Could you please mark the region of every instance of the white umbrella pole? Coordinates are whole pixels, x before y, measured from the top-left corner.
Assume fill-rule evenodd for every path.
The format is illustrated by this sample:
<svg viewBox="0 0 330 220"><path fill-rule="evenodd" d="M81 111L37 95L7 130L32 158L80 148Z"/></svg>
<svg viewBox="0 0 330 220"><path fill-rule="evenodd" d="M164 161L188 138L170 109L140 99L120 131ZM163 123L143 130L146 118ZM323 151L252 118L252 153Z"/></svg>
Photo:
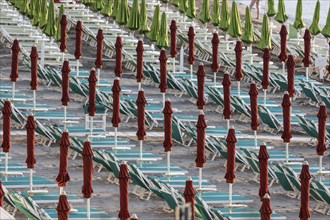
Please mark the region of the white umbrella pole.
<svg viewBox="0 0 330 220"><path fill-rule="evenodd" d="M40 61L42 67L43 66L44 66L45 52L45 43L46 42L42 41L41 48L41 61L40 59L41 63Z"/></svg>
<svg viewBox="0 0 330 220"><path fill-rule="evenodd" d="M231 120L227 119L227 128L228 132L230 128L230 121Z"/></svg>
<svg viewBox="0 0 330 220"><path fill-rule="evenodd" d="M254 136L255 148L257 148L258 147L257 142L257 130L254 130Z"/></svg>
<svg viewBox="0 0 330 220"><path fill-rule="evenodd" d="M115 145L114 146L115 151L117 148L117 129L119 128L115 127L115 135L114 139L115 137L114 142Z"/></svg>
<svg viewBox="0 0 330 220"><path fill-rule="evenodd" d="M289 144L287 141L286 146L286 163L288 163L289 159Z"/></svg>
<svg viewBox="0 0 330 220"><path fill-rule="evenodd" d="M310 68L306 67L306 79L308 83L309 75L309 69Z"/></svg>
<svg viewBox="0 0 330 220"><path fill-rule="evenodd" d="M282 62L283 75L284 73L285 75L285 62Z"/></svg>
<svg viewBox="0 0 330 220"><path fill-rule="evenodd" d="M264 91L264 98L263 103L264 101L264 106L266 106L266 104L267 100L266 102L267 96L266 98L267 94L267 90L266 89L262 90Z"/></svg>
<svg viewBox="0 0 330 220"><path fill-rule="evenodd" d="M93 118L94 117L90 116L90 138L92 138L93 132Z"/></svg>
<svg viewBox="0 0 330 220"><path fill-rule="evenodd" d="M8 174L7 176L8 172L8 153L5 153L5 181L9 180L8 179Z"/></svg>
<svg viewBox="0 0 330 220"><path fill-rule="evenodd" d="M238 91L238 96L240 99L240 81L237 81Z"/></svg>
<svg viewBox="0 0 330 220"><path fill-rule="evenodd" d="M143 155L142 150L143 146L143 142L144 141L140 140L140 160L142 163L142 157Z"/></svg>
<svg viewBox="0 0 330 220"><path fill-rule="evenodd" d="M193 78L193 65L190 65L190 74L192 80Z"/></svg>
<svg viewBox="0 0 330 220"><path fill-rule="evenodd" d="M169 176L170 174L170 151L168 151L167 154L167 170Z"/></svg>
<svg viewBox="0 0 330 220"><path fill-rule="evenodd" d="M320 156L319 159L319 172L321 175L322 171L322 162L323 156Z"/></svg>
<svg viewBox="0 0 330 220"><path fill-rule="evenodd" d="M232 188L233 184L229 183L229 207L232 207Z"/></svg>
<svg viewBox="0 0 330 220"><path fill-rule="evenodd" d="M37 109L36 108L36 90L33 90L33 110Z"/></svg>
<svg viewBox="0 0 330 220"><path fill-rule="evenodd" d="M229 49L228 36L228 35L226 32L225 34L226 48L227 52Z"/></svg>
<svg viewBox="0 0 330 220"><path fill-rule="evenodd" d="M141 83L142 82L138 83L138 90L141 90Z"/></svg>
<svg viewBox="0 0 330 220"><path fill-rule="evenodd" d="M15 95L15 82L12 82L12 99L14 99Z"/></svg>
<svg viewBox="0 0 330 220"><path fill-rule="evenodd" d="M199 168L199 190L203 189L202 188L202 168Z"/></svg>
<svg viewBox="0 0 330 220"><path fill-rule="evenodd" d="M61 196L63 193L63 187L59 187L60 193Z"/></svg>
<svg viewBox="0 0 330 220"><path fill-rule="evenodd" d="M174 57L173 60L173 73L176 72L176 68L175 63L176 59Z"/></svg>
<svg viewBox="0 0 330 220"><path fill-rule="evenodd" d="M33 185L33 169L30 169L29 178L29 184L30 190L32 193L33 189L32 191Z"/></svg>
<svg viewBox="0 0 330 220"><path fill-rule="evenodd" d="M217 72L214 72L214 86L216 86L216 82L217 74L216 76Z"/></svg>
<svg viewBox="0 0 330 220"><path fill-rule="evenodd" d="M180 69L179 67L180 72L183 72L184 62L184 49L185 48L181 47L180 52Z"/></svg>
<svg viewBox="0 0 330 220"><path fill-rule="evenodd" d="M90 220L90 198L88 198L87 201L87 219Z"/></svg>
<svg viewBox="0 0 330 220"><path fill-rule="evenodd" d="M66 129L67 113L67 106L64 106L64 129Z"/></svg>
<svg viewBox="0 0 330 220"><path fill-rule="evenodd" d="M97 74L98 82L97 80L99 86L100 82L100 68L97 68Z"/></svg>
<svg viewBox="0 0 330 220"><path fill-rule="evenodd" d="M76 63L76 75L78 78L79 74L79 61L77 58Z"/></svg>
<svg viewBox="0 0 330 220"><path fill-rule="evenodd" d="M66 53L62 52L62 60L64 63L65 54Z"/></svg>
<svg viewBox="0 0 330 220"><path fill-rule="evenodd" d="M163 109L165 106L165 93L162 94L163 98Z"/></svg>

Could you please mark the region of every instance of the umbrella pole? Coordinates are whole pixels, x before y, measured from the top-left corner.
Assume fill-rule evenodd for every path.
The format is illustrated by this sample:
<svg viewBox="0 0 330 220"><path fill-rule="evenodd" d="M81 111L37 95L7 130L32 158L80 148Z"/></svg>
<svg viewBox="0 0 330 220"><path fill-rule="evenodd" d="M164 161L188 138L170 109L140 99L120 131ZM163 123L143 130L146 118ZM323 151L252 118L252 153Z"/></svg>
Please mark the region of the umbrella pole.
<svg viewBox="0 0 330 220"><path fill-rule="evenodd" d="M68 107L64 106L64 129L66 129L67 113L67 108Z"/></svg>
<svg viewBox="0 0 330 220"><path fill-rule="evenodd" d="M77 58L76 63L76 75L78 78L79 74L79 61Z"/></svg>
<svg viewBox="0 0 330 220"><path fill-rule="evenodd" d="M30 192L34 191L32 190L33 186L33 169L30 169L29 178L29 182Z"/></svg>
<svg viewBox="0 0 330 220"><path fill-rule="evenodd" d="M8 172L8 153L5 153L5 181L9 180L8 179L8 174L7 176Z"/></svg>
<svg viewBox="0 0 330 220"><path fill-rule="evenodd" d="M140 161L142 164L142 155L143 157L142 152L143 142L144 141L140 140Z"/></svg>
<svg viewBox="0 0 330 220"><path fill-rule="evenodd" d="M183 47L181 47L180 52L180 66L179 71L182 72L183 72L184 60L184 51Z"/></svg>
<svg viewBox="0 0 330 220"><path fill-rule="evenodd" d="M227 119L227 128L228 132L230 128L230 121L231 120Z"/></svg>
<svg viewBox="0 0 330 220"><path fill-rule="evenodd" d="M165 108L165 93L161 94L163 95L163 108Z"/></svg>
<svg viewBox="0 0 330 220"><path fill-rule="evenodd" d="M233 184L231 183L229 183L229 207L232 207L232 188Z"/></svg>
<svg viewBox="0 0 330 220"><path fill-rule="evenodd" d="M138 85L138 90L141 90L141 82L139 82Z"/></svg>
<svg viewBox="0 0 330 220"><path fill-rule="evenodd" d="M42 67L43 65L44 67L44 63L45 49L45 43L43 39L41 46L41 61L40 59L41 63L40 61Z"/></svg>
<svg viewBox="0 0 330 220"><path fill-rule="evenodd" d="M116 151L117 147L117 127L115 127L115 138L114 136L115 140L114 138L114 145L115 143L114 148Z"/></svg>
<svg viewBox="0 0 330 220"><path fill-rule="evenodd" d="M238 96L240 99L240 81L237 82L238 90Z"/></svg>
<svg viewBox="0 0 330 220"><path fill-rule="evenodd" d="M309 75L309 69L310 68L306 67L306 79L308 83Z"/></svg>
<svg viewBox="0 0 330 220"><path fill-rule="evenodd" d="M87 219L90 220L90 198L88 198L87 201Z"/></svg>
<svg viewBox="0 0 330 220"><path fill-rule="evenodd" d="M216 86L216 80L217 76L215 75L218 73L214 72L214 86Z"/></svg>
<svg viewBox="0 0 330 220"><path fill-rule="evenodd" d="M225 34L226 48L227 52L229 49L228 39L228 35L226 32Z"/></svg>
<svg viewBox="0 0 330 220"><path fill-rule="evenodd" d="M193 78L193 65L190 65L190 74L192 80Z"/></svg>
<svg viewBox="0 0 330 220"><path fill-rule="evenodd" d="M286 146L286 163L288 163L289 159L289 144L287 141Z"/></svg>
<svg viewBox="0 0 330 220"><path fill-rule="evenodd" d="M97 68L97 76L98 82L97 80L99 86L100 82L100 68Z"/></svg>
<svg viewBox="0 0 330 220"><path fill-rule="evenodd" d="M33 109L35 112L36 106L36 90L33 90Z"/></svg>
<svg viewBox="0 0 330 220"><path fill-rule="evenodd" d="M323 156L320 156L319 159L319 172L321 175L322 171L322 162Z"/></svg>
<svg viewBox="0 0 330 220"><path fill-rule="evenodd" d="M12 98L14 101L15 93L15 82L12 82Z"/></svg>
<svg viewBox="0 0 330 220"><path fill-rule="evenodd" d="M59 187L60 193L61 196L63 193L63 187Z"/></svg>
<svg viewBox="0 0 330 220"><path fill-rule="evenodd" d="M94 117L90 116L90 138L92 138L93 132L93 118Z"/></svg>
<svg viewBox="0 0 330 220"><path fill-rule="evenodd" d="M266 89L262 90L264 91L264 98L263 103L264 101L264 106L266 106L266 100L267 90Z"/></svg>
<svg viewBox="0 0 330 220"><path fill-rule="evenodd" d="M254 138L255 144L255 148L257 148L257 130L254 130Z"/></svg>
<svg viewBox="0 0 330 220"><path fill-rule="evenodd" d="M199 190L203 189L202 188L202 168L199 168Z"/></svg>
<svg viewBox="0 0 330 220"><path fill-rule="evenodd" d="M62 52L62 60L64 63L65 54L66 53Z"/></svg>
<svg viewBox="0 0 330 220"><path fill-rule="evenodd" d="M284 73L285 75L285 62L282 62L283 75Z"/></svg>
<svg viewBox="0 0 330 220"><path fill-rule="evenodd" d="M170 151L168 151L167 154L167 170L169 176L170 174Z"/></svg>
<svg viewBox="0 0 330 220"><path fill-rule="evenodd" d="M176 70L175 62L176 60L174 56L173 61L173 73L177 71Z"/></svg>

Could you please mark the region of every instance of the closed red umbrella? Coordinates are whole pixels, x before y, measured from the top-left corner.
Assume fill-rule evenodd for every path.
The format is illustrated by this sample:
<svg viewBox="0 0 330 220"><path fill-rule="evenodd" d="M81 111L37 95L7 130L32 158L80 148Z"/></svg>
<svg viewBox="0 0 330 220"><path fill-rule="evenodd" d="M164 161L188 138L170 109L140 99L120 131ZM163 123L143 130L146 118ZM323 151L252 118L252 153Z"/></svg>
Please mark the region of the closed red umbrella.
<svg viewBox="0 0 330 220"><path fill-rule="evenodd" d="M177 25L175 20L172 20L170 26L170 30L171 34L170 32L171 38L170 36L171 44L170 42L171 46L171 50L170 55L171 53L171 57L172 59L173 57L174 61L177 56L177 42L176 37ZM175 72L175 69L174 70Z"/></svg>
<svg viewBox="0 0 330 220"><path fill-rule="evenodd" d="M139 84L139 90L141 87L141 83L144 78L143 71L143 65L144 61L143 60L144 55L144 50L143 41L141 40L139 40L136 48L137 58L136 63L137 61L136 72L136 77L137 81Z"/></svg>
<svg viewBox="0 0 330 220"><path fill-rule="evenodd" d="M67 60L66 59L63 63L62 70L62 96L61 100L62 104L64 107L64 127L66 127L66 123L67 107L70 100L69 93L69 88L70 72L71 70L69 65L69 61Z"/></svg>
<svg viewBox="0 0 330 220"><path fill-rule="evenodd" d="M270 198L269 194L265 193L262 200L262 204L260 210L259 209L260 215L260 219L263 220L271 220L272 210L270 202Z"/></svg>
<svg viewBox="0 0 330 220"><path fill-rule="evenodd" d="M266 93L268 89L270 83L269 76L269 71L270 73L269 67L271 55L270 54L270 50L269 48L265 48L264 50L263 59L263 72L262 83L261 83L264 93L264 105L266 105Z"/></svg>
<svg viewBox="0 0 330 220"><path fill-rule="evenodd" d="M1 144L2 149L5 154L5 174L9 173L8 172L8 156L11 146L10 136L11 130L11 122L12 110L10 101L5 101L4 106L2 110L3 124L3 133L2 138L3 136L2 146ZM7 180L7 175L5 175L5 179Z"/></svg>
<svg viewBox="0 0 330 220"><path fill-rule="evenodd" d="M227 161L226 166L227 164L225 177L226 179L226 183L229 183L229 206L232 206L232 186L235 182L235 169L236 149L236 145L237 139L235 134L235 130L233 127L228 130L228 134L226 139L227 145Z"/></svg>
<svg viewBox="0 0 330 220"><path fill-rule="evenodd" d="M283 74L285 71L285 63L288 57L287 54L287 37L288 33L287 30L286 25L283 24L281 27L280 34L280 41L281 47L280 45L281 51L278 57L281 62L282 62L283 66Z"/></svg>
<svg viewBox="0 0 330 220"><path fill-rule="evenodd" d="M11 48L12 52L12 58L11 69L10 80L11 78L13 88L12 89L12 99L14 99L15 95L15 84L18 78L18 57L20 49L19 43L17 39L15 39Z"/></svg>
<svg viewBox="0 0 330 220"><path fill-rule="evenodd" d="M290 97L288 92L286 91L283 97L282 105L283 113L283 132L281 138L282 138L284 143L286 143L286 161L288 164L288 156L289 158L288 152L288 148L290 141L292 137L291 130L291 102Z"/></svg>
<svg viewBox="0 0 330 220"><path fill-rule="evenodd" d="M63 194L62 189L63 191L62 187L66 187L68 181L70 181L70 177L68 171L68 153L70 146L70 144L69 133L66 131L62 133L62 136L59 144L60 146L60 156L59 172L57 177L56 180L60 189L60 194Z"/></svg>
<svg viewBox="0 0 330 220"><path fill-rule="evenodd" d="M311 63L310 55L311 51L311 37L312 39L310 32L308 28L306 28L305 33L303 39L304 37L304 57L303 59L304 67L306 67L306 78L308 82L309 73L308 70L309 72L308 68Z"/></svg>
<svg viewBox="0 0 330 220"><path fill-rule="evenodd" d="M115 145L114 149L118 148L117 147L117 130L121 121L120 114L120 94L121 90L119 77L118 79L117 77L114 81L112 89L113 97L113 111L112 120L112 124L115 129Z"/></svg>
<svg viewBox="0 0 330 220"><path fill-rule="evenodd" d="M32 170L34 169L36 163L35 152L35 131L37 127L36 123L35 122L34 117L33 115L29 115L27 119L27 122L25 126L27 133L27 156L26 160L27 168L30 169L30 192L32 192L33 184L33 174Z"/></svg>
<svg viewBox="0 0 330 220"><path fill-rule="evenodd" d="M199 66L197 73L197 80L198 94L197 103L198 109L199 109L203 110L205 105L204 91L205 81L206 74L204 69L204 65L201 63Z"/></svg>
<svg viewBox="0 0 330 220"><path fill-rule="evenodd" d="M235 48L236 61L235 74L235 80L237 81L238 85L238 95L240 98L240 80L241 82L243 77L242 70L242 41L237 41Z"/></svg>
<svg viewBox="0 0 330 220"><path fill-rule="evenodd" d="M202 110L201 113L199 115L198 120L196 125L197 129L197 153L195 161L196 165L199 169L199 189L203 188L202 187L202 169L204 166L205 161L206 163L205 149L205 145L206 131L207 125L205 116Z"/></svg>
<svg viewBox="0 0 330 220"><path fill-rule="evenodd" d="M195 32L193 26L190 26L189 29L188 34L189 48L188 57L188 61L190 65L191 79L192 79L193 75L192 77L193 71L193 65L195 60L194 55L194 42Z"/></svg>
<svg viewBox="0 0 330 220"><path fill-rule="evenodd" d="M142 146L143 140L144 140L146 135L145 120L145 106L147 102L145 97L143 89L142 89L138 92L138 96L136 101L138 109L138 129L136 134L140 143L140 160L142 160Z"/></svg>
<svg viewBox="0 0 330 220"><path fill-rule="evenodd" d="M289 55L288 58L287 64L287 68L288 76L287 74L288 87L288 91L290 95L290 97L294 97L295 95L295 86L294 81L295 67L295 63L293 55Z"/></svg>
<svg viewBox="0 0 330 220"><path fill-rule="evenodd" d="M93 134L93 116L95 116L96 110L96 84L98 80L96 74L95 69L93 68L90 73L90 75L88 79L89 83L89 97L88 110L90 118L90 136L94 135Z"/></svg>
<svg viewBox="0 0 330 220"><path fill-rule="evenodd" d="M119 181L120 201L120 210L118 216L118 218L122 220L126 220L130 218L130 215L128 205L129 201L128 188L130 177L128 170L127 164L124 161L120 166L120 170L118 176Z"/></svg>
<svg viewBox="0 0 330 220"><path fill-rule="evenodd" d="M165 105L165 94L167 90L168 87L167 82L167 57L165 49L162 49L160 53L159 59L160 63L160 85L159 83L160 92L163 93L163 108Z"/></svg>
<svg viewBox="0 0 330 220"><path fill-rule="evenodd" d="M301 186L301 199L300 210L299 214L300 220L309 220L311 216L310 209L310 184L311 176L309 170L309 165L307 161L305 161L302 166L302 168L299 178L300 176Z"/></svg>
<svg viewBox="0 0 330 220"><path fill-rule="evenodd" d="M269 194L268 185L268 160L270 157L267 151L267 148L265 144L264 144L260 146L258 158L259 160L260 179L259 197L261 202L263 199L263 197L266 193Z"/></svg>
<svg viewBox="0 0 330 220"><path fill-rule="evenodd" d="M64 54L66 51L67 46L66 43L67 45L66 38L66 32L68 21L67 23L67 18L65 14L63 14L61 18L60 25L61 23L61 33L60 46L60 50L62 53L63 62L64 60Z"/></svg>
<svg viewBox="0 0 330 220"><path fill-rule="evenodd" d="M83 182L82 191L83 197L87 199L87 219L90 219L90 198L92 197L93 189L93 183L92 185L93 178L93 174L94 170L93 165L93 152L91 146L90 140L86 140L84 143L84 147L82 152L83 160Z"/></svg>
<svg viewBox="0 0 330 220"><path fill-rule="evenodd" d="M326 104L322 103L320 105L319 111L317 115L318 119L318 142L316 151L318 156L320 156L319 163L319 172L322 172L322 158L325 154L326 148L326 131L327 133L326 126L327 114L327 110L325 105Z"/></svg>
<svg viewBox="0 0 330 220"><path fill-rule="evenodd" d="M251 83L250 88L249 94L250 96L250 100L251 118L251 128L254 132L255 140L255 146L257 149L257 131L259 126L258 111L258 91L257 87L255 83Z"/></svg>
<svg viewBox="0 0 330 220"><path fill-rule="evenodd" d="M216 74L219 70L220 66L218 60L218 56L219 42L220 44L219 37L217 32L216 30L213 34L213 37L211 42L212 44L212 62L211 66L212 70L214 73L214 85L216 85Z"/></svg>
<svg viewBox="0 0 330 220"><path fill-rule="evenodd" d="M193 186L193 182L191 178L189 177L186 181L186 183L184 191L185 203L191 203L191 220L194 220L195 218L195 199L196 191Z"/></svg>
<svg viewBox="0 0 330 220"><path fill-rule="evenodd" d="M77 59L76 68L76 75L79 76L79 61L81 57L82 53L82 30L83 30L82 26L82 22L79 20L78 20L75 28L76 34L75 55L74 53L76 61Z"/></svg>
<svg viewBox="0 0 330 220"><path fill-rule="evenodd" d="M173 111L171 103L172 102L168 99L165 103L165 106L163 110L164 120L164 140L163 144L164 150L167 154L167 169L169 175L170 173L170 154L172 150L173 143L172 142L172 115Z"/></svg>
<svg viewBox="0 0 330 220"><path fill-rule="evenodd" d="M56 208L58 216L58 219L63 220L68 220L69 218L69 213L71 209L70 205L68 201L68 199L66 195L60 195L59 197L59 201Z"/></svg>
<svg viewBox="0 0 330 220"><path fill-rule="evenodd" d="M101 69L103 64L102 58L103 54L103 42L104 38L103 29L100 28L98 31L96 38L97 42L97 48L96 59L95 64L97 69Z"/></svg>
<svg viewBox="0 0 330 220"><path fill-rule="evenodd" d="M31 63L31 80L30 87L31 85L31 90L37 90L38 86L38 54L37 47L34 45L32 48L30 55Z"/></svg>
<svg viewBox="0 0 330 220"><path fill-rule="evenodd" d="M117 36L115 45L116 51L116 61L115 70L115 74L117 77L121 77L122 75L123 70L122 69L122 46L123 48L122 38L121 36Z"/></svg>
<svg viewBox="0 0 330 220"><path fill-rule="evenodd" d="M229 130L229 124L231 117L231 98L230 94L231 86L230 75L227 73L225 73L223 77L222 86L223 84L223 97L224 101L223 114L225 120L227 120L227 127Z"/></svg>
<svg viewBox="0 0 330 220"><path fill-rule="evenodd" d="M3 208L4 208L4 198L5 194L2 187L2 182L0 179L0 207Z"/></svg>

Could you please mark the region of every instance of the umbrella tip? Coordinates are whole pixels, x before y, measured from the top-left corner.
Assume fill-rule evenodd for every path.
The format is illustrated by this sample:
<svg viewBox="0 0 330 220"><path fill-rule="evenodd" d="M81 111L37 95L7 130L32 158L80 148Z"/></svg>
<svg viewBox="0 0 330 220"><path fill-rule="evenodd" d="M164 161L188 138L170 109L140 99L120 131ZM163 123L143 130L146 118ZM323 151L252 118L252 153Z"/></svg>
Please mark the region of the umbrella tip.
<svg viewBox="0 0 330 220"><path fill-rule="evenodd" d="M67 58L65 58L65 61L69 61L69 59Z"/></svg>
<svg viewBox="0 0 330 220"><path fill-rule="evenodd" d="M213 29L213 33L218 33L217 29Z"/></svg>
<svg viewBox="0 0 330 220"><path fill-rule="evenodd" d="M90 69L93 71L95 71L95 68L93 67Z"/></svg>
<svg viewBox="0 0 330 220"><path fill-rule="evenodd" d="M270 195L268 193L264 193L266 194L262 197L265 199L270 199Z"/></svg>
<svg viewBox="0 0 330 220"><path fill-rule="evenodd" d="M187 179L188 181L192 181L192 179L190 175Z"/></svg>
<svg viewBox="0 0 330 220"><path fill-rule="evenodd" d="M89 136L88 138L87 136L84 142L90 142Z"/></svg>
<svg viewBox="0 0 330 220"><path fill-rule="evenodd" d="M68 132L68 129L66 128L65 127L64 132Z"/></svg>
<svg viewBox="0 0 330 220"><path fill-rule="evenodd" d="M144 91L143 87L142 89L141 87L139 91Z"/></svg>
<svg viewBox="0 0 330 220"><path fill-rule="evenodd" d="M204 66L203 62L200 62L199 64L200 66Z"/></svg>
<svg viewBox="0 0 330 220"><path fill-rule="evenodd" d="M324 102L320 102L319 106L325 106L325 103Z"/></svg>
<svg viewBox="0 0 330 220"><path fill-rule="evenodd" d="M164 48L163 46L161 49L162 51L166 49Z"/></svg>
<svg viewBox="0 0 330 220"><path fill-rule="evenodd" d="M285 91L284 94L286 94L286 95L290 93L287 91Z"/></svg>
<svg viewBox="0 0 330 220"><path fill-rule="evenodd" d="M122 164L128 165L127 164L127 162L126 161L122 161L121 165Z"/></svg>
<svg viewBox="0 0 330 220"><path fill-rule="evenodd" d="M170 102L171 101L170 98L168 98L165 100Z"/></svg>
<svg viewBox="0 0 330 220"><path fill-rule="evenodd" d="M35 45L34 43L32 47L36 47L36 43Z"/></svg>
<svg viewBox="0 0 330 220"><path fill-rule="evenodd" d="M200 115L204 115L204 111L202 109L200 112Z"/></svg>
<svg viewBox="0 0 330 220"><path fill-rule="evenodd" d="M138 216L134 213L131 217L131 219L138 219Z"/></svg>
<svg viewBox="0 0 330 220"><path fill-rule="evenodd" d="M304 161L303 164L304 165L309 165L308 161Z"/></svg>
<svg viewBox="0 0 330 220"><path fill-rule="evenodd" d="M266 146L266 142L263 142L263 145Z"/></svg>
<svg viewBox="0 0 330 220"><path fill-rule="evenodd" d="M232 124L231 129L235 129L235 128Z"/></svg>
<svg viewBox="0 0 330 220"><path fill-rule="evenodd" d="M120 81L120 77L115 77L115 81L116 80Z"/></svg>

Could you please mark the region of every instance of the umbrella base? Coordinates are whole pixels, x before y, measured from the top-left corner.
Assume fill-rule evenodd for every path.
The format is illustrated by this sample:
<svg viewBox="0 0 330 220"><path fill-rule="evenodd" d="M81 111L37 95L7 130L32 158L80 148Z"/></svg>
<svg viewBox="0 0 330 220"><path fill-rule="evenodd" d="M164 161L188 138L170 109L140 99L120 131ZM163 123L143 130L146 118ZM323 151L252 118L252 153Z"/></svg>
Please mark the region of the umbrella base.
<svg viewBox="0 0 330 220"><path fill-rule="evenodd" d="M48 190L29 190L27 191L29 195L39 194L43 194L48 193Z"/></svg>

